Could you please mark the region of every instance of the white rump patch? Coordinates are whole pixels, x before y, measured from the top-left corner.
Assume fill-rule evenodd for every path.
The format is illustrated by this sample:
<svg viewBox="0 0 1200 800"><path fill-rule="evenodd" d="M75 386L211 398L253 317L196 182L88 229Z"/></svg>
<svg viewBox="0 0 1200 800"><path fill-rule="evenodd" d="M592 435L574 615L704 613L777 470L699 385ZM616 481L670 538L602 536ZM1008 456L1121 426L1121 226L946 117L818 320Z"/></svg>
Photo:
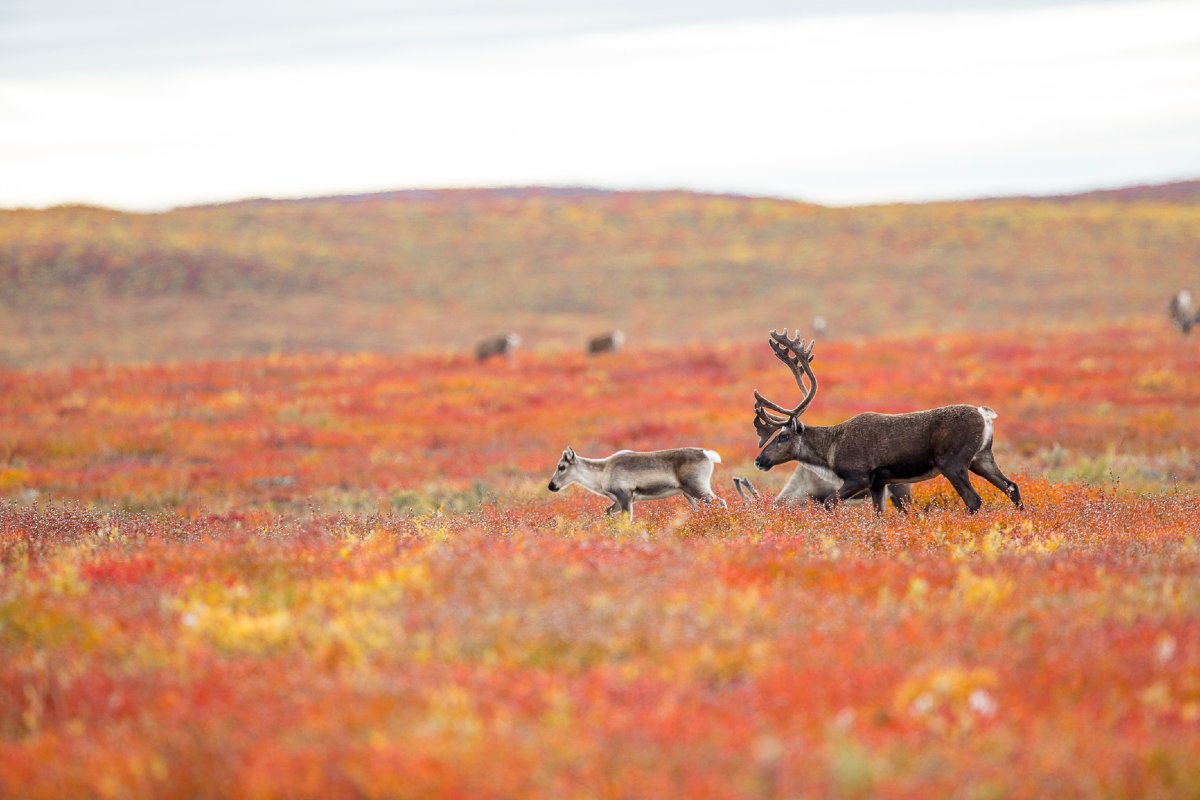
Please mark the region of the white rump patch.
<svg viewBox="0 0 1200 800"><path fill-rule="evenodd" d="M714 463L721 463L722 460L720 454L715 451L706 449L702 451L708 459Z"/></svg>
<svg viewBox="0 0 1200 800"><path fill-rule="evenodd" d="M980 406L978 409L984 421L983 439L982 440L981 449L988 447L992 443L994 431L994 427L993 420L999 415L994 410L986 406Z"/></svg>

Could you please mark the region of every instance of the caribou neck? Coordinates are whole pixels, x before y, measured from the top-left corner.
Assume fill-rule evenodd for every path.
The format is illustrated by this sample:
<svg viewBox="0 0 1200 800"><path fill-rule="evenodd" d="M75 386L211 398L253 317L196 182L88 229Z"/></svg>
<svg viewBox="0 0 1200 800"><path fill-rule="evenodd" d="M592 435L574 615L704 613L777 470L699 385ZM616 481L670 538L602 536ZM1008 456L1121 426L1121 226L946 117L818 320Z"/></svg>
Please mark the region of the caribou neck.
<svg viewBox="0 0 1200 800"><path fill-rule="evenodd" d="M805 425L799 437L800 449L798 460L805 463L827 468L831 468L830 457L833 453L836 443L841 431L841 425L827 426L813 426Z"/></svg>

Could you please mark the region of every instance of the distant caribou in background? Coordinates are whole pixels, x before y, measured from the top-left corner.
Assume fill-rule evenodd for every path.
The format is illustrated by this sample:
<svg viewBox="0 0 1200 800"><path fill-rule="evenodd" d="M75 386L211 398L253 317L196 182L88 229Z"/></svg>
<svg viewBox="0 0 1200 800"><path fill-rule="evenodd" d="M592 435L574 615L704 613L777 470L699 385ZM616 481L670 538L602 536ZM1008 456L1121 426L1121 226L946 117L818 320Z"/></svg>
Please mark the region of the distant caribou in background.
<svg viewBox="0 0 1200 800"><path fill-rule="evenodd" d="M1200 314L1193 305L1190 292L1186 290L1180 290L1171 300L1169 306L1169 315L1176 326L1180 328L1183 334L1189 334L1192 327L1200 322Z"/></svg>
<svg viewBox="0 0 1200 800"><path fill-rule="evenodd" d="M494 357L504 356L510 358L521 343L521 337L515 333L507 333L482 340L477 344L476 351L477 360L482 362Z"/></svg>
<svg viewBox="0 0 1200 800"><path fill-rule="evenodd" d="M607 353L614 353L620 350L623 346L625 342L625 334L620 330L614 330L614 331L596 336L590 339L587 344L586 351L587 355L595 355Z"/></svg>

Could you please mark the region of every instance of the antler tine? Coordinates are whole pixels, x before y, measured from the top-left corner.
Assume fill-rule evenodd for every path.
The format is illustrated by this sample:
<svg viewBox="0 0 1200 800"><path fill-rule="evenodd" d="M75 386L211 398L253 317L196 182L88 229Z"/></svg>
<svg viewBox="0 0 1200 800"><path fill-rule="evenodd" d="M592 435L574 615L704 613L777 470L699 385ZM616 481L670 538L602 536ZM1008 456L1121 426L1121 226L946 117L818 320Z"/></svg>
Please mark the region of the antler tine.
<svg viewBox="0 0 1200 800"><path fill-rule="evenodd" d="M770 409L784 415L782 419L777 418L772 415L762 412L766 418L781 425L787 422L787 418L793 416L793 410L782 407L765 398L755 389L754 394L756 401L755 405L756 411L762 411L763 407Z"/></svg>
<svg viewBox="0 0 1200 800"><path fill-rule="evenodd" d="M807 341L798 335L794 338L788 338L786 328L782 334L773 330L769 342L776 357L791 367L799 366L801 359L811 362L813 358L813 349L815 345L815 340Z"/></svg>
<svg viewBox="0 0 1200 800"><path fill-rule="evenodd" d="M799 387L805 396L794 409L788 410L777 407L774 408L793 417L800 415L814 399L817 389L817 380L810 365L816 340L808 342L797 333L794 338L789 338L786 327L783 332L771 331L769 343L777 358L789 367ZM804 384L807 377L809 385Z"/></svg>
<svg viewBox="0 0 1200 800"><path fill-rule="evenodd" d="M790 421L792 417L776 417L765 410L763 406L764 400L755 392L758 401L755 405L755 412L754 427L760 438L759 445L760 447L778 430Z"/></svg>
<svg viewBox="0 0 1200 800"><path fill-rule="evenodd" d="M807 341L800 336L798 329L794 338L788 338L788 330L786 327L782 333L772 330L770 335L771 339L770 343L775 351L782 358L786 357L781 353L789 350L797 359L801 354L811 360L812 348L815 343L815 339L805 347ZM788 361L794 357L787 357Z"/></svg>
<svg viewBox="0 0 1200 800"><path fill-rule="evenodd" d="M778 417L765 410L760 403L756 402L755 407L756 418L769 425L776 427L780 427L786 424L791 419L786 416Z"/></svg>

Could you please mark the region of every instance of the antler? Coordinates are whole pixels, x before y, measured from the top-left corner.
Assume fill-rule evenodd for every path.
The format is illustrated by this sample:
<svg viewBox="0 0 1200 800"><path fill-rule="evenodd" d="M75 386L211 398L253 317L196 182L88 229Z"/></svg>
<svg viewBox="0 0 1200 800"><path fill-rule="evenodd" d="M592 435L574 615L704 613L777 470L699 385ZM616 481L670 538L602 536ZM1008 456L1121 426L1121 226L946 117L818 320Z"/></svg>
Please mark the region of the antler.
<svg viewBox="0 0 1200 800"><path fill-rule="evenodd" d="M755 418L754 423L755 429L759 436L759 444L761 448L775 432L789 422L790 418L786 417L776 417L763 409L762 403L766 402L756 391Z"/></svg>
<svg viewBox="0 0 1200 800"><path fill-rule="evenodd" d="M805 346L806 342L802 337L788 338L786 328L782 334L772 330L769 343L776 357L788 367L804 395L800 403L792 409L786 409L765 399L756 391L756 398L765 406L788 417L795 417L801 415L815 397L817 386L817 381L810 365L813 355L815 340ZM805 386L805 377L810 384Z"/></svg>
<svg viewBox="0 0 1200 800"><path fill-rule="evenodd" d="M776 357L788 366L804 396L799 404L790 410L768 400L755 390L755 427L760 436L760 447L778 429L802 414L815 397L817 386L817 381L810 365L816 340L808 343L798 335L794 338L788 338L787 328L781 333L771 330L769 343ZM778 418L765 409L784 415ZM809 383L806 387L805 377Z"/></svg>

